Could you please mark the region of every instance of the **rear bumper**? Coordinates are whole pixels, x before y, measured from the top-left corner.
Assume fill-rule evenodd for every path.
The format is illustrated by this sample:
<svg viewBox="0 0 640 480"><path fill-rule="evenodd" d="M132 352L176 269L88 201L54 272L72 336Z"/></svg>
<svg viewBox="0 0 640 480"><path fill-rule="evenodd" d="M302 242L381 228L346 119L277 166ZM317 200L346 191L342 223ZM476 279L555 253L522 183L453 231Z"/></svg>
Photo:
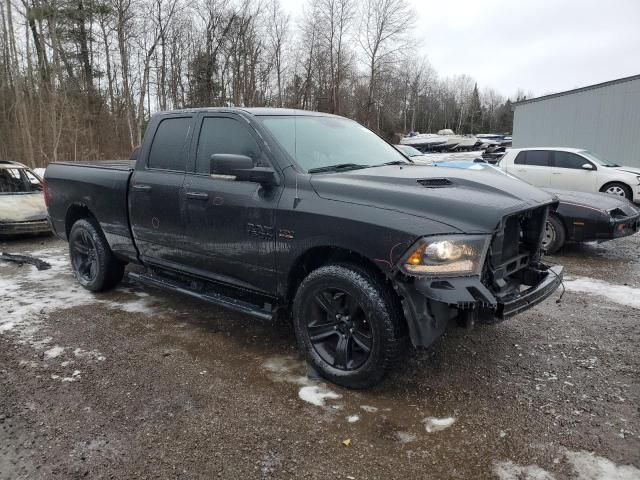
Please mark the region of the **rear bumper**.
<svg viewBox="0 0 640 480"><path fill-rule="evenodd" d="M396 282L395 286L402 299L403 310L408 324L410 336L414 346L428 347L445 331L448 321L463 312L471 312L481 315L480 320L486 323L495 323L522 312L540 303L550 296L562 282L564 267L556 266L540 270L528 268L525 277L528 288L502 297L497 297L476 277L470 277L439 279L424 279L416 278L412 283Z"/></svg>
<svg viewBox="0 0 640 480"><path fill-rule="evenodd" d="M52 233L52 231L48 220L41 220L18 222L0 222L0 235L7 236L14 235L33 234Z"/></svg>

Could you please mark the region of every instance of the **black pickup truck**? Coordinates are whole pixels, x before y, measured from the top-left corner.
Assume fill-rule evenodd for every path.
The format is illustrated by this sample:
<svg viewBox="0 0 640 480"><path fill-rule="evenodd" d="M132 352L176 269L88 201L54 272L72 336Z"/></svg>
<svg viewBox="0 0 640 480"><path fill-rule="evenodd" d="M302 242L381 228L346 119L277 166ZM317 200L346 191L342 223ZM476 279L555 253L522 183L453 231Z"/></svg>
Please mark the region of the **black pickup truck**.
<svg viewBox="0 0 640 480"><path fill-rule="evenodd" d="M332 115L282 109L209 108L157 113L152 117L142 144L131 161L51 164L45 172L45 193L50 220L57 235L69 241L72 268L80 284L93 292L113 288L123 277L126 263L142 265L129 271L130 277L147 285L170 289L265 319L282 314L291 317L299 344L308 362L326 378L346 387L363 388L379 383L410 339L414 346L429 346L443 333L449 321L456 318L464 323L495 322L526 310L551 295L562 280L562 268L543 265L540 245L548 213L557 204L553 196L518 180L489 173L415 165L380 137L353 121Z"/></svg>

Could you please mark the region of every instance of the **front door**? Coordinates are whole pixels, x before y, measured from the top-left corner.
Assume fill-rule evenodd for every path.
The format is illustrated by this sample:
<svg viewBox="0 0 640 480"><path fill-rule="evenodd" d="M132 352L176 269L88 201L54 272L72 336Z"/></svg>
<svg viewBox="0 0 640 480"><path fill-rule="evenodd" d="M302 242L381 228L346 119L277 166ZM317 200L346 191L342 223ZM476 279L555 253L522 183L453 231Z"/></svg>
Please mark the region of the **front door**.
<svg viewBox="0 0 640 480"><path fill-rule="evenodd" d="M554 188L577 191L592 192L596 191L597 179L596 166L591 162L585 158L575 153L562 151L554 151L554 165L552 169L551 182L551 186ZM586 169L582 167L585 165L591 165L591 169Z"/></svg>
<svg viewBox="0 0 640 480"><path fill-rule="evenodd" d="M264 188L258 183L220 178L210 174L210 159L212 155L223 153L250 156L256 165L271 166L271 161L259 143L257 135L249 125L239 117L231 114L202 115L196 130L194 164L190 168L185 180L185 212L188 265L194 272L207 277L239 286L268 293L275 293L275 269L274 262L276 207L283 187Z"/></svg>
<svg viewBox="0 0 640 480"><path fill-rule="evenodd" d="M132 231L142 259L147 263L170 267L180 264L184 248L183 187L194 120L193 116L177 116L162 119L156 129L154 137L148 150L141 152L141 158L130 184L129 208ZM147 159L144 165L139 164L143 158Z"/></svg>

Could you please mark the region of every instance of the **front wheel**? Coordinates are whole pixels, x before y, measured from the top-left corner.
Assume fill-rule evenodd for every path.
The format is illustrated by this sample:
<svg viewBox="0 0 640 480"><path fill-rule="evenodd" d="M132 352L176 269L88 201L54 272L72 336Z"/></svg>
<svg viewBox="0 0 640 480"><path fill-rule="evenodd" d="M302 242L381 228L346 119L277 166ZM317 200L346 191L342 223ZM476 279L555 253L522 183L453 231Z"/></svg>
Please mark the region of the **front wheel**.
<svg viewBox="0 0 640 480"><path fill-rule="evenodd" d="M623 197L631 201L633 196L631 188L627 185L623 183L619 182L612 182L607 184L602 187L601 192L608 194L619 196Z"/></svg>
<svg viewBox="0 0 640 480"><path fill-rule="evenodd" d="M566 240L566 234L564 226L561 220L556 215L550 214L546 222L542 243L542 247L547 253L552 254L558 251L564 244Z"/></svg>
<svg viewBox="0 0 640 480"><path fill-rule="evenodd" d="M114 287L123 279L125 264L118 260L113 254L98 224L92 219L82 219L74 222L69 235L69 250L71 263L74 275L80 284L89 291L104 291Z"/></svg>
<svg viewBox="0 0 640 480"><path fill-rule="evenodd" d="M384 285L363 269L349 265L328 265L316 269L305 278L295 296L293 307L294 327L299 345L308 362L325 378L339 385L350 388L368 388L380 382L391 367L400 351L403 338L403 317Z"/></svg>

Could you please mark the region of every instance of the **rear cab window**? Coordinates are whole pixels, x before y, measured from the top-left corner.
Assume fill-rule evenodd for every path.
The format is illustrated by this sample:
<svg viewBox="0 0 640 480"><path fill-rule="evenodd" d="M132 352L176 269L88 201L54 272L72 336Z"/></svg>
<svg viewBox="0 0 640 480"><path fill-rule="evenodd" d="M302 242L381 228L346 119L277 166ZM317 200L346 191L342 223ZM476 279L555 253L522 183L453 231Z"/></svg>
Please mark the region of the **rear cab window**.
<svg viewBox="0 0 640 480"><path fill-rule="evenodd" d="M550 151L540 150L530 150L519 152L514 161L514 164L518 165L535 166L547 167L551 166L550 155Z"/></svg>
<svg viewBox="0 0 640 480"><path fill-rule="evenodd" d="M148 158L147 165L148 169L155 169L182 172L186 171L187 157L187 148L190 135L193 117L176 117L163 119L159 124L156 130L151 146Z"/></svg>

